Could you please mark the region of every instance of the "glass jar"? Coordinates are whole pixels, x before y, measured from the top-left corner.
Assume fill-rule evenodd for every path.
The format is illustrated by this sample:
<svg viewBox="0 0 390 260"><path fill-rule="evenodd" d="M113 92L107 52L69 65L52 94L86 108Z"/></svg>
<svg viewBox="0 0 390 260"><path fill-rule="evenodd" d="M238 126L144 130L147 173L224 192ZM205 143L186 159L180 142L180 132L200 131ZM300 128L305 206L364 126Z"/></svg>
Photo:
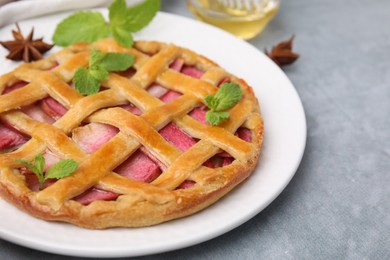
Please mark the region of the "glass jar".
<svg viewBox="0 0 390 260"><path fill-rule="evenodd" d="M243 39L251 39L261 32L275 15L279 9L280 4L280 0L186 0L189 10L200 20L208 23L230 32Z"/></svg>

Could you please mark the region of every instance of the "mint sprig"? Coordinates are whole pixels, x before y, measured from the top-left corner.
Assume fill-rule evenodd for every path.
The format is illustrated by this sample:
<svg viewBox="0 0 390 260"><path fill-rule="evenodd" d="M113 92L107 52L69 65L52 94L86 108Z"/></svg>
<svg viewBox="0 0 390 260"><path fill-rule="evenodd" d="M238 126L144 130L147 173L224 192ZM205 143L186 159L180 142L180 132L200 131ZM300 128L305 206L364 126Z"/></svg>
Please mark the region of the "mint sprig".
<svg viewBox="0 0 390 260"><path fill-rule="evenodd" d="M146 0L141 3L128 8L126 4L125 0L115 0L109 7L109 19L108 23L100 12L78 12L70 16L59 23L55 31L52 39L55 44L61 46L68 46L77 42L84 42L91 43L103 38L107 37L111 34L116 41L123 46L130 47L133 45L133 37L131 33L139 31L150 23L160 8L160 0Z"/></svg>
<svg viewBox="0 0 390 260"><path fill-rule="evenodd" d="M72 159L68 159L62 160L53 165L44 173L45 163L45 159L42 154L38 154L34 159L34 163L24 160L15 160L16 162L24 164L24 165L35 173L38 179L39 183L39 190L43 189L45 182L49 179L60 179L69 176L78 168L79 164Z"/></svg>
<svg viewBox="0 0 390 260"><path fill-rule="evenodd" d="M125 53L103 53L97 50L92 50L90 55L88 68L78 68L75 73L73 80L76 91L83 95L90 95L94 94L98 92L100 87L100 81L107 80L108 78L109 72L116 71L123 71L127 69L134 64L135 59L134 55Z"/></svg>
<svg viewBox="0 0 390 260"><path fill-rule="evenodd" d="M230 116L229 112L225 111L233 107L241 100L242 96L242 91L239 85L235 83L223 83L215 95L208 95L205 97L205 101L210 110L206 114L206 121L213 125L217 125L221 122L229 118Z"/></svg>

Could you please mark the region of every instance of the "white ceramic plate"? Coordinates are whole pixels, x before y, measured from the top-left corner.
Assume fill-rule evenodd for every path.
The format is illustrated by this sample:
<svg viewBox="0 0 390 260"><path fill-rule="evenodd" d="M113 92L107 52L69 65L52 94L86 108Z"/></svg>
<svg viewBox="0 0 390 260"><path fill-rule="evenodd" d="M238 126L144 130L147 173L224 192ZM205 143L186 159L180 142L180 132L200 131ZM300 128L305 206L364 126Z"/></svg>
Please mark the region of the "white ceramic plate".
<svg viewBox="0 0 390 260"><path fill-rule="evenodd" d="M254 89L260 103L265 125L265 137L258 167L250 178L214 205L198 213L188 217L151 227L130 229L88 230L67 224L47 222L31 217L0 199L0 238L28 247L53 253L77 256L104 257L136 256L157 253L181 248L196 244L218 236L242 224L257 214L273 201L286 186L294 174L302 158L306 140L306 123L302 105L295 89L282 71L261 52L249 44L215 28L193 20L166 13L159 13L152 23L140 33L136 34L137 39L166 41L187 47L215 61L232 73L245 79ZM70 13L65 13L28 20L19 23L25 35L34 25L36 38L43 36L49 41L57 23ZM0 72L3 74L16 66L15 62L5 60L6 51L1 47L0 54ZM10 30L14 25L0 29L0 40L6 40L11 38Z"/></svg>

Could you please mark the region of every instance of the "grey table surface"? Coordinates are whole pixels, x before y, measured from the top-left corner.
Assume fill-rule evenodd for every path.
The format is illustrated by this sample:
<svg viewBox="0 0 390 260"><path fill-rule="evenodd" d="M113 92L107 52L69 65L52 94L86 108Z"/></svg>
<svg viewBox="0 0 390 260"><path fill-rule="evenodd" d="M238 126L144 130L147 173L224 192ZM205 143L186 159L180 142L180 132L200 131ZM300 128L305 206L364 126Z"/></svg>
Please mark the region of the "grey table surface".
<svg viewBox="0 0 390 260"><path fill-rule="evenodd" d="M390 259L390 64L390 1L386 0L315 0L284 0L279 13L262 34L249 42L261 50L289 37L292 33L296 33L295 50L302 55L294 65L284 67L284 71L291 80L299 93L306 112L308 132L306 150L300 166L290 184L272 204L248 222L221 236L192 247L142 258L141 259L337 259ZM40 252L0 240L0 259L74 259L69 257ZM187 10L183 0L163 0L162 11L193 17Z"/></svg>

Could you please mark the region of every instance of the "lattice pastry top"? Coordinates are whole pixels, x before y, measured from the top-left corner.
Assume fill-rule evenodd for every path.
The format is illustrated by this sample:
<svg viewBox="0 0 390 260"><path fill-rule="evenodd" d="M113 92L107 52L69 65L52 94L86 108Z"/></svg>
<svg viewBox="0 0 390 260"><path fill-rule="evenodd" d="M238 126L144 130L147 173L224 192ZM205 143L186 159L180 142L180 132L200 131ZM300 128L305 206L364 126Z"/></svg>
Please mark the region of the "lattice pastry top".
<svg viewBox="0 0 390 260"><path fill-rule="evenodd" d="M187 49L164 43L138 41L132 49L122 48L112 40L106 39L93 44L76 44L60 51L41 61L21 65L13 71L0 77L0 164L0 193L2 197L32 215L46 220L63 221L89 228L104 228L120 226L135 227L152 225L194 213L213 203L250 175L257 162L263 135L263 126L258 104L251 88L243 81L225 71L213 62ZM133 54L136 60L132 68L124 72L110 74L108 80L102 82L100 91L95 95L83 96L73 89L72 79L77 68L88 65L90 49L97 49L103 52L124 52ZM216 93L220 84L227 81L239 84L243 92L243 99L230 110L230 119L217 126L210 126L205 120L205 95ZM72 158L80 164L71 176L55 181L48 181L43 189L38 189L36 176L15 160L20 159L31 161L41 152L49 165L61 159Z"/></svg>

